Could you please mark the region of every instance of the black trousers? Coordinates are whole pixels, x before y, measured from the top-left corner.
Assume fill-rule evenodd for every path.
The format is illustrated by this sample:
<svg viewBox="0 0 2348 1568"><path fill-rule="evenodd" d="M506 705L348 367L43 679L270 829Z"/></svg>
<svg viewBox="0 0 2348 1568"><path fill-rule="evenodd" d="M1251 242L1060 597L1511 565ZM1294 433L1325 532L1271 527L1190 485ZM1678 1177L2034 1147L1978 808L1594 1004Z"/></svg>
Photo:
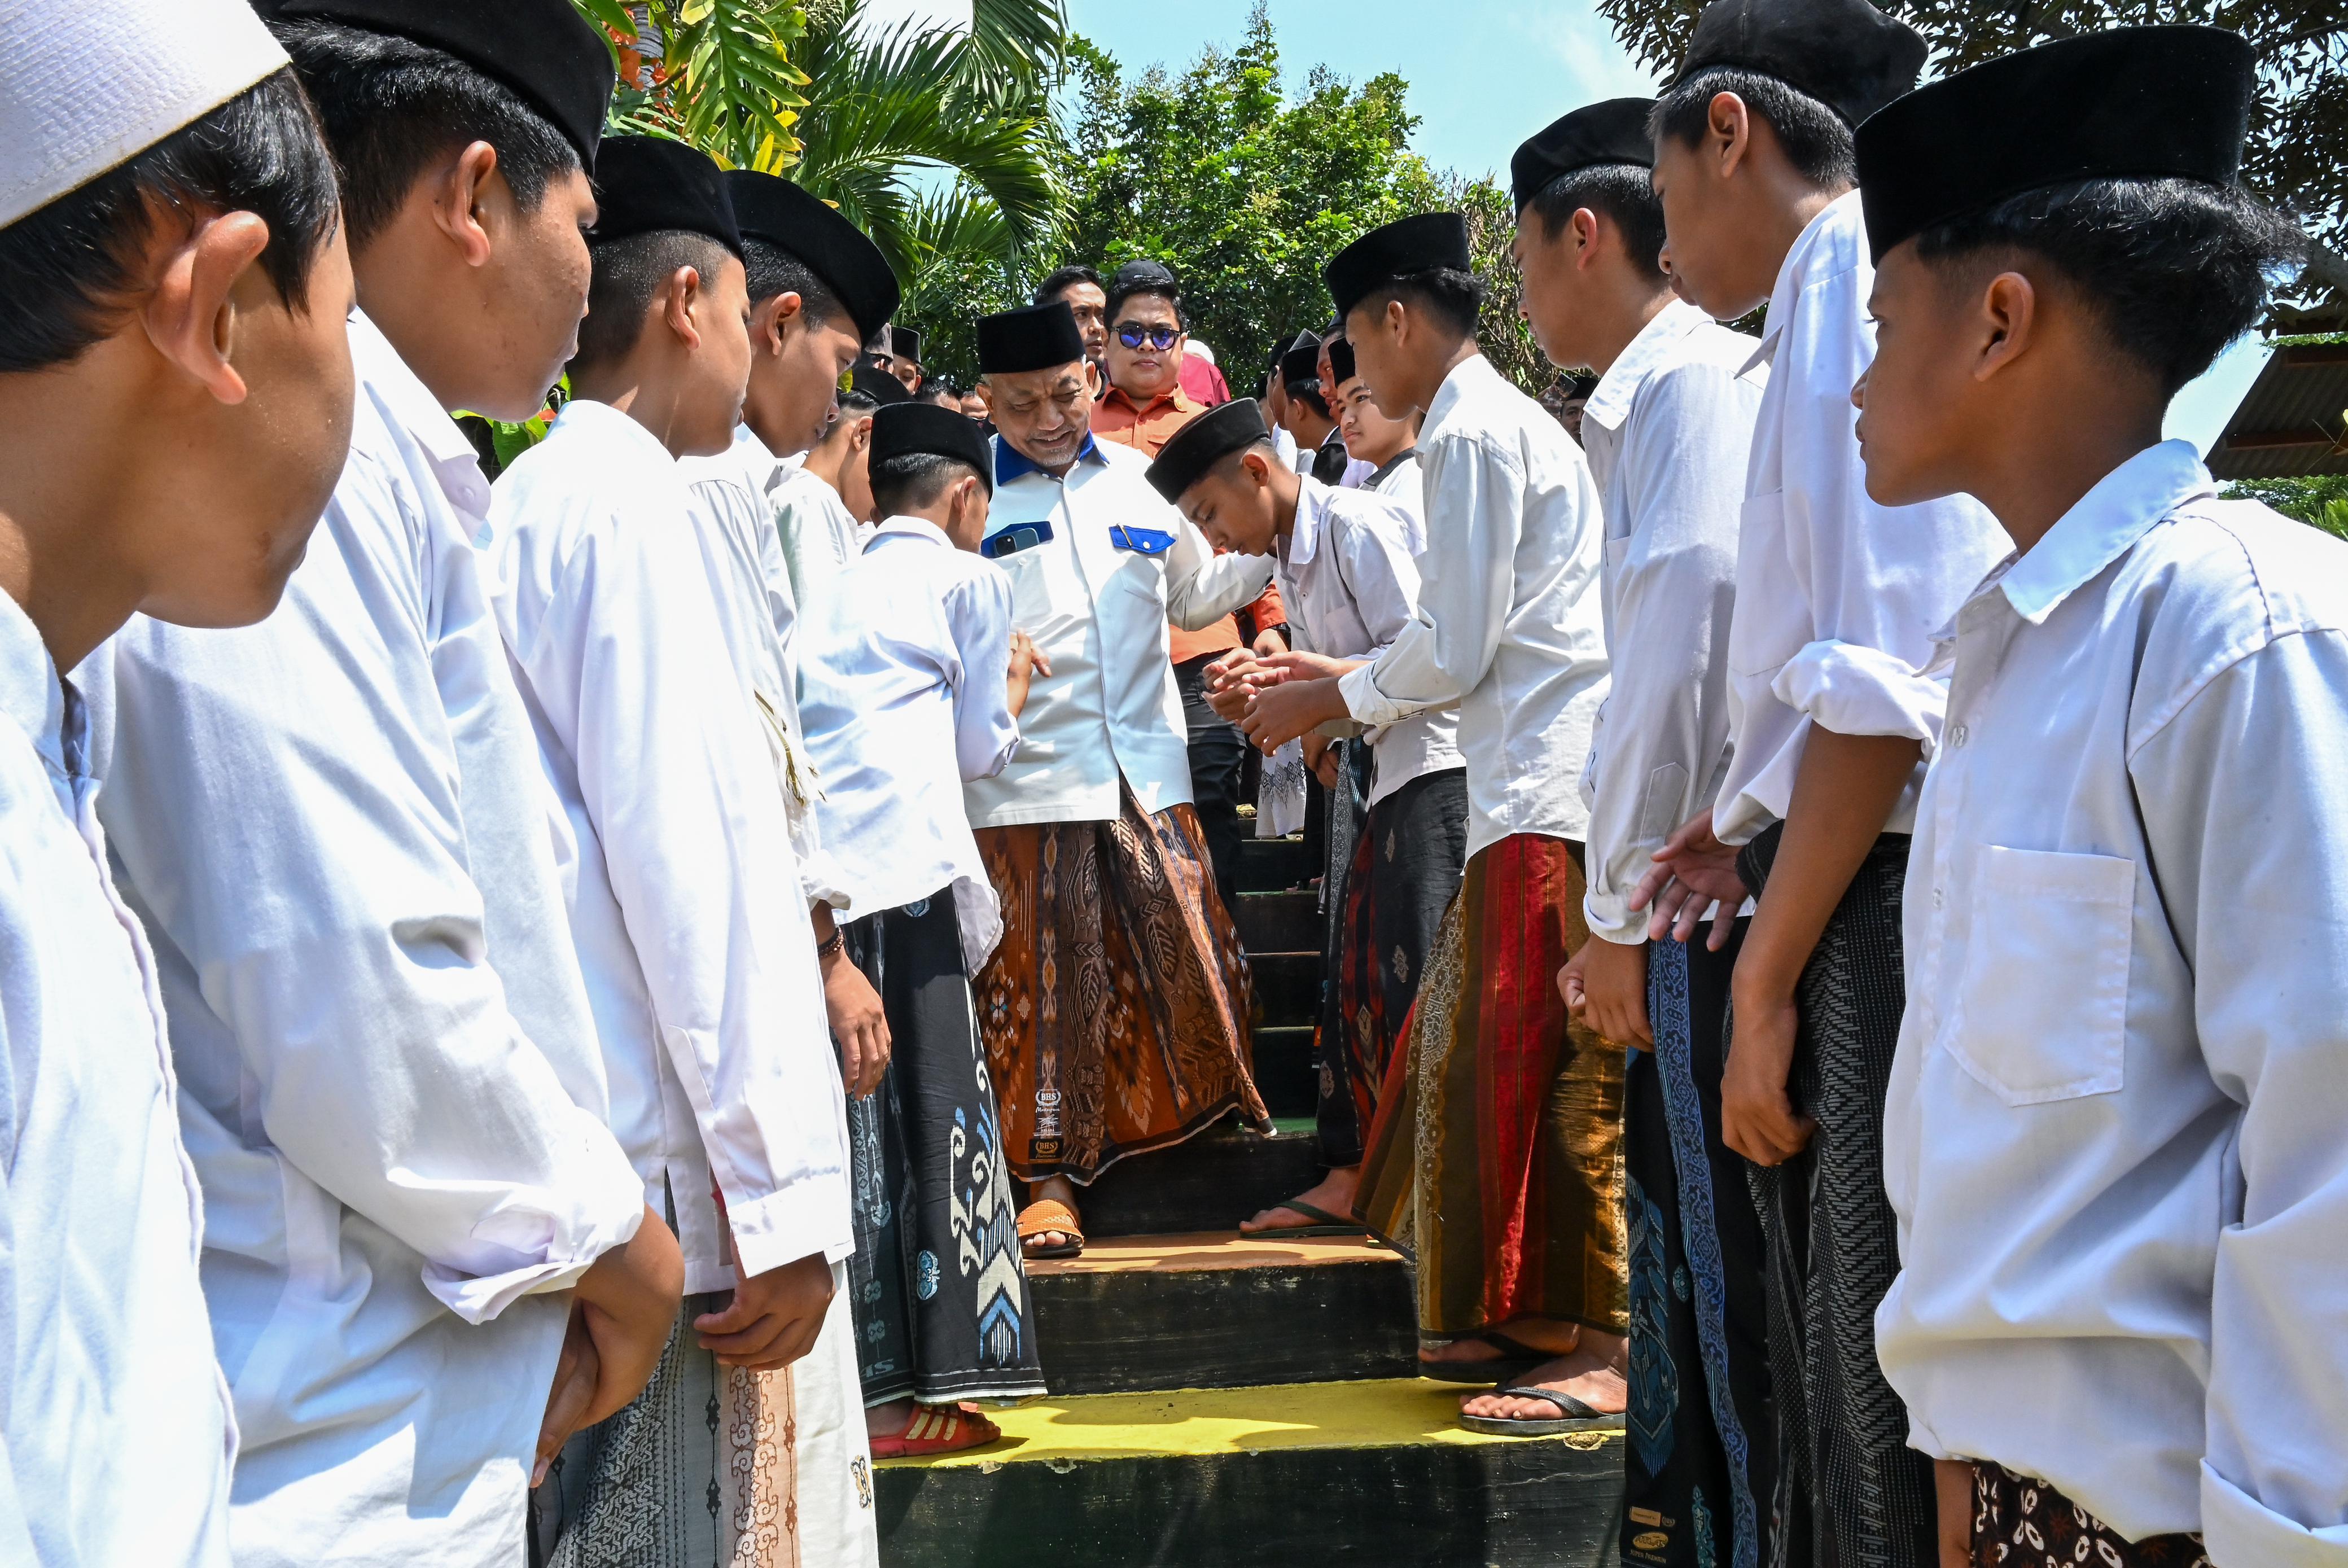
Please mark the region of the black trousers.
<svg viewBox="0 0 2348 1568"><path fill-rule="evenodd" d="M1174 665L1187 723L1189 761L1195 809L1207 846L1218 890L1226 910L1236 909L1236 869L1241 836L1239 821L1240 781L1248 745L1237 727L1215 713L1203 696L1203 671L1222 654L1212 653Z"/></svg>

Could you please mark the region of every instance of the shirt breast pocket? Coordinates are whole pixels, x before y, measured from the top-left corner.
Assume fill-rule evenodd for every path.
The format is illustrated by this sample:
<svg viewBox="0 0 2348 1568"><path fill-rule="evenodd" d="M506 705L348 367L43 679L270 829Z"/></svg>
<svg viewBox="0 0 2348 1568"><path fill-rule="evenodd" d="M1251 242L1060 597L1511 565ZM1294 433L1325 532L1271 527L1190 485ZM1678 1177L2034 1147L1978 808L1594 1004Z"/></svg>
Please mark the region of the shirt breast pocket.
<svg viewBox="0 0 2348 1568"><path fill-rule="evenodd" d="M2116 1092L2123 1087L2136 866L2129 859L2088 853L2040 851L1984 845L1977 852L1967 959L1953 1022L1943 1039L1952 1057L2008 1106L2021 1107Z"/></svg>

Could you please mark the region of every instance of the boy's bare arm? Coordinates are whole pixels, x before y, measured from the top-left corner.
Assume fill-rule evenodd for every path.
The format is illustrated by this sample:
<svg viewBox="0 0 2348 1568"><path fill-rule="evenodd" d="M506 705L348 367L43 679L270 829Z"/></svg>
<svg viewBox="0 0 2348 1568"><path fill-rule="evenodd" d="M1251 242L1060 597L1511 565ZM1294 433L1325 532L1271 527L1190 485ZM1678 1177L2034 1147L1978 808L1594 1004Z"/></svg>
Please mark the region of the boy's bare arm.
<svg viewBox="0 0 2348 1568"><path fill-rule="evenodd" d="M1780 1163L1806 1147L1815 1124L1794 1111L1786 1090L1795 1046L1795 986L1835 909L1889 818L1919 758L1920 743L1905 737L1845 736L1815 726L1804 749L1777 854L1739 954L1732 987L1735 1032L1723 1081L1723 1140L1732 1149L1764 1166Z"/></svg>

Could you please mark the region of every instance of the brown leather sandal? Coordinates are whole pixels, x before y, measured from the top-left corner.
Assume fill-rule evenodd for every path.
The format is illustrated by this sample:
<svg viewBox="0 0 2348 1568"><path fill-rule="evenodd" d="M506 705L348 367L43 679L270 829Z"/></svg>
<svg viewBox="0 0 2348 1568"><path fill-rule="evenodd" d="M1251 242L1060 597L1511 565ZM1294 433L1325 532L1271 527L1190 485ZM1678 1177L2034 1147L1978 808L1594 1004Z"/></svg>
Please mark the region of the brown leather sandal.
<svg viewBox="0 0 2348 1568"><path fill-rule="evenodd" d="M1076 1214L1066 1204L1052 1200L1038 1200L1023 1210L1016 1219L1016 1229L1025 1258L1032 1260L1071 1258L1080 1255L1086 1242ZM1070 1239L1052 1247L1030 1248L1025 1244L1035 1237L1052 1233L1058 1233Z"/></svg>

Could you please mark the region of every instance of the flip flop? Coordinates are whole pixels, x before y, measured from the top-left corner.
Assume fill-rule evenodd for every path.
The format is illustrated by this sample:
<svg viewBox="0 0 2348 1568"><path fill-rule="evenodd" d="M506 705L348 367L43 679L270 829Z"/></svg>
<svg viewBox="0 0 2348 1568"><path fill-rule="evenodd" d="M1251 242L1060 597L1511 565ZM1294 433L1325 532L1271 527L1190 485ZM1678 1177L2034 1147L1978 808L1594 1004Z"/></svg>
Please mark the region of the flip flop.
<svg viewBox="0 0 2348 1568"><path fill-rule="evenodd" d="M982 1447L1000 1439L1001 1429L985 1416L967 1407L942 1407L918 1404L903 1432L894 1436L870 1438L870 1450L873 1460L927 1457Z"/></svg>
<svg viewBox="0 0 2348 1568"><path fill-rule="evenodd" d="M1442 1361L1417 1360L1416 1370L1419 1377L1435 1381L1463 1385L1488 1384L1518 1378L1569 1352L1546 1352L1517 1341L1502 1333L1488 1331L1463 1335L1459 1338L1479 1340L1503 1352L1502 1356L1469 1360Z"/></svg>
<svg viewBox="0 0 2348 1568"><path fill-rule="evenodd" d="M1081 1255L1086 1242L1075 1213L1066 1204L1051 1200L1038 1200L1023 1210L1016 1218L1016 1231L1026 1260L1065 1259ZM1032 1238L1049 1233L1058 1233L1071 1239L1049 1248L1028 1249L1025 1244Z"/></svg>
<svg viewBox="0 0 2348 1568"><path fill-rule="evenodd" d="M1312 1222L1303 1225L1274 1227L1240 1233L1241 1241L1253 1241L1366 1234L1366 1226L1342 1218L1299 1199L1292 1199L1274 1205L1307 1216Z"/></svg>
<svg viewBox="0 0 2348 1568"><path fill-rule="evenodd" d="M1484 1435L1539 1437L1586 1431L1616 1429L1623 1426L1624 1415L1601 1413L1570 1395L1532 1385L1502 1384L1492 1390L1496 1395L1551 1402L1565 1414L1562 1419L1516 1418L1462 1415L1458 1418L1460 1427Z"/></svg>

